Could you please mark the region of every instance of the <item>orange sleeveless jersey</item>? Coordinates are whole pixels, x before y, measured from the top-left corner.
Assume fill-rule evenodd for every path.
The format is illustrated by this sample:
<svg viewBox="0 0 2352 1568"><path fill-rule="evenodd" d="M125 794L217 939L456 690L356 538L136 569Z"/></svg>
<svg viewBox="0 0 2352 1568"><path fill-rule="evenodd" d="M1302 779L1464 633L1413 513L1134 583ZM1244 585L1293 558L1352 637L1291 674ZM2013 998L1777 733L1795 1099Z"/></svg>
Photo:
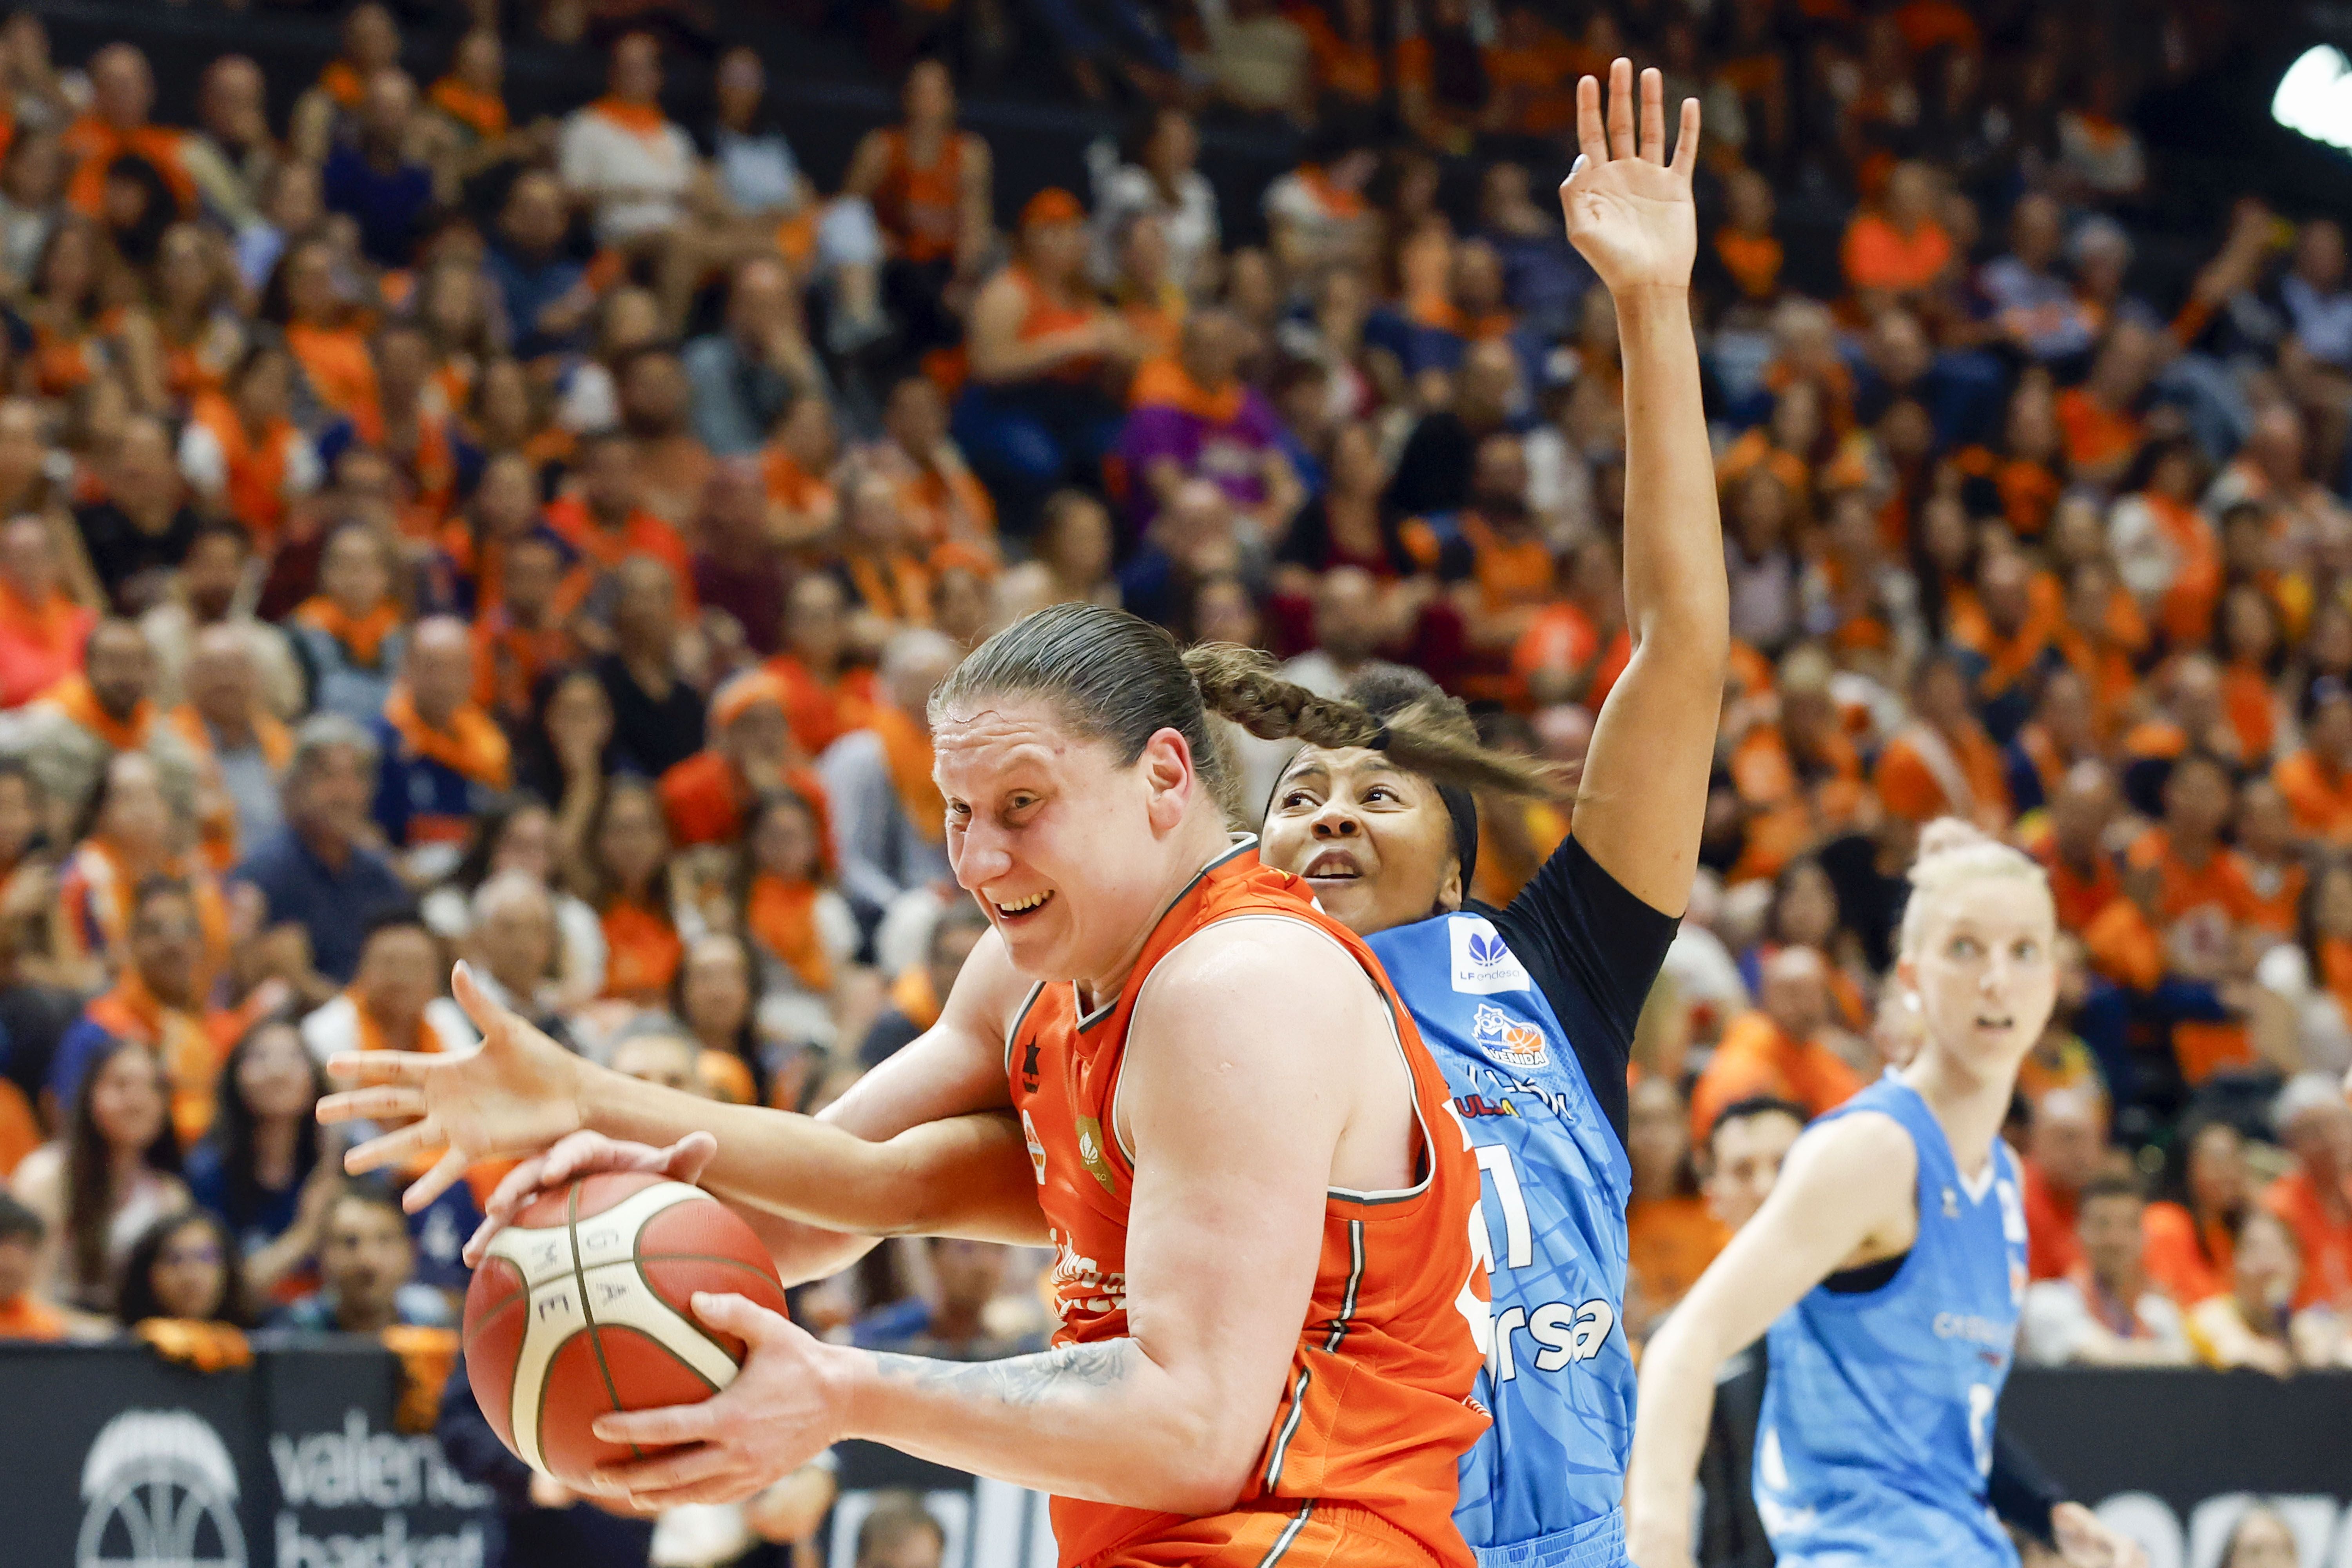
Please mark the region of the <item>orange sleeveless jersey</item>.
<svg viewBox="0 0 2352 1568"><path fill-rule="evenodd" d="M1119 997L1082 1019L1072 984L1035 987L1007 1036L1007 1067L1054 1237L1057 1346L1127 1336L1125 1253L1134 1169L1114 1130L1114 1102L1131 1009L1153 965L1205 925L1232 919L1292 919L1319 929L1345 949L1382 993L1412 1077L1425 1174L1415 1189L1399 1194L1328 1194L1318 1275L1277 1407L1244 1495L1233 1511L1197 1519L1056 1497L1051 1508L1063 1568L1172 1564L1442 1563L1466 1568L1473 1559L1452 1521L1459 1458L1488 1424L1468 1396L1482 1357L1465 1313L1485 1314L1486 1280L1475 1273L1467 1236L1480 1176L1448 1114L1444 1081L1377 962L1360 939L1311 905L1296 879L1262 867L1253 844L1243 844L1206 869L1160 919Z"/></svg>
<svg viewBox="0 0 2352 1568"><path fill-rule="evenodd" d="M874 200L878 224L898 239L901 253L908 261L926 262L953 256L961 226L961 188L964 134L950 129L938 155L929 164L916 165L904 130L892 126L882 132L888 153L887 171Z"/></svg>

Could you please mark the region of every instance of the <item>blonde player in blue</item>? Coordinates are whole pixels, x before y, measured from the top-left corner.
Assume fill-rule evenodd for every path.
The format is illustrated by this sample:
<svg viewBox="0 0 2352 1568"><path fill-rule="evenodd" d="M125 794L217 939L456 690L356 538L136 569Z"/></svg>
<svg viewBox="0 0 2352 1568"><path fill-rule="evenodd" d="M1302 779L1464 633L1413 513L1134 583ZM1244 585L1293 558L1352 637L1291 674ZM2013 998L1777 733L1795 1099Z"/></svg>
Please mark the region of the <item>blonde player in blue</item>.
<svg viewBox="0 0 2352 1568"><path fill-rule="evenodd" d="M1690 1568L1693 1484L1719 1366L1769 1328L1769 1372L1756 1443L1755 1500L1780 1568L1853 1568L1901 1563L1951 1568L2014 1568L2020 1558L1986 1502L1997 1405L2009 1368L2028 1272L2018 1163L1999 1137L2021 1062L2042 1030L2056 999L2055 916L2046 877L2033 859L1948 818L1924 830L1901 930L1898 975L1925 1027L1918 1056L1811 1127L1791 1150L1770 1195L1651 1341L1644 1357L1628 1490L1628 1552L1638 1568ZM2093 1564L2128 1560L2130 1550L2087 1514L2054 1521L2068 1562Z"/></svg>

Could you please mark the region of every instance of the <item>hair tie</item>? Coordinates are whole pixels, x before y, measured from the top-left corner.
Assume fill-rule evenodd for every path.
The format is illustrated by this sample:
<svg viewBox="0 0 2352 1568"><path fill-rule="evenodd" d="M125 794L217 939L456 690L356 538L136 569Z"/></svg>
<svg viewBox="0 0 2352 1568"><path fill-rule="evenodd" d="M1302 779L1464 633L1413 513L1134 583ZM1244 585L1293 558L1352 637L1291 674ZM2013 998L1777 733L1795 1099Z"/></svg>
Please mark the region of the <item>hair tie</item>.
<svg viewBox="0 0 2352 1568"><path fill-rule="evenodd" d="M1389 722L1383 720L1378 722L1371 737L1364 743L1368 749L1384 752L1389 749L1392 738Z"/></svg>

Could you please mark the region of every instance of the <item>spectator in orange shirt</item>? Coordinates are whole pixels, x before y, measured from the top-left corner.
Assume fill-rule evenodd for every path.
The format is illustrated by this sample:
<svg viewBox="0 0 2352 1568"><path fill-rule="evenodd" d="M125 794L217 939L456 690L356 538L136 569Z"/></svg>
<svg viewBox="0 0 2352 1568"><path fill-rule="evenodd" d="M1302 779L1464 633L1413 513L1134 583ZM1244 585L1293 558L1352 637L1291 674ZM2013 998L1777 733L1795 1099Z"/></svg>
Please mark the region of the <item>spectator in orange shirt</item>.
<svg viewBox="0 0 2352 1568"><path fill-rule="evenodd" d="M2352 1311L2352 1111L2333 1075L2305 1072L2291 1079L2273 1105L2272 1121L2275 1133L2294 1156L2294 1166L2273 1181L2263 1194L2263 1206L2285 1222L2294 1233L2303 1259L2302 1281L2293 1304L2298 1309L2324 1303L2340 1313Z"/></svg>
<svg viewBox="0 0 2352 1568"><path fill-rule="evenodd" d="M783 685L768 670L756 668L730 679L711 699L709 727L713 744L665 772L656 786L674 843L682 846L731 842L741 834L752 806L766 795L790 789L810 802L822 833L830 833L825 791L785 721Z"/></svg>
<svg viewBox="0 0 2352 1568"><path fill-rule="evenodd" d="M2012 811L2001 752L1969 710L1966 673L1953 654L1938 651L1924 659L1911 684L1914 721L1895 736L1882 752L1872 782L1888 812L1919 826L1946 814L1967 818L1990 833L2005 832Z"/></svg>
<svg viewBox="0 0 2352 1568"><path fill-rule="evenodd" d="M1626 1145L1633 1173L1628 1210L1629 1278L1623 1317L1628 1335L1637 1341L1646 1336L1650 1325L1682 1299L1728 1238L1728 1233L1703 1199L1693 1159L1686 1109L1674 1081L1653 1075L1632 1086Z"/></svg>
<svg viewBox="0 0 2352 1568"><path fill-rule="evenodd" d="M113 43L98 51L89 61L90 109L64 132L63 145L77 163L67 191L68 203L78 212L95 218L104 211L108 174L119 159L142 159L161 176L182 214L194 211L196 189L181 155L182 132L150 122L154 93L153 76L144 54L131 43Z"/></svg>
<svg viewBox="0 0 2352 1568"><path fill-rule="evenodd" d="M2122 805L2112 771L2100 762L2085 761L2068 770L2046 813L2047 829L2032 848L2048 874L2061 929L2079 935L2113 900L2125 895L2122 879L2105 845L2105 836Z"/></svg>
<svg viewBox="0 0 2352 1568"><path fill-rule="evenodd" d="M2029 1232L2028 1271L2034 1280L2063 1278L2082 1258L2076 1224L2076 1207L2081 1190L2100 1170L2105 1142L2106 1113L2103 1100L2088 1089L2053 1090L2032 1107L2021 1168L2023 1205Z"/></svg>
<svg viewBox="0 0 2352 1568"><path fill-rule="evenodd" d="M1847 283L1858 293L1907 294L1927 289L1945 274L1957 254L1951 238L1936 216L1937 195L1935 176L1927 164L1911 160L1897 163L1888 174L1878 208L1863 210L1850 222L1841 247L1841 258Z"/></svg>
<svg viewBox="0 0 2352 1568"><path fill-rule="evenodd" d="M56 541L46 520L29 513L11 520L0 531L0 709L20 707L81 668L85 643L99 618L95 611L72 600L63 589Z"/></svg>
<svg viewBox="0 0 2352 1568"><path fill-rule="evenodd" d="M2252 1202L2252 1178L2243 1157L2243 1139L2232 1123L2216 1119L2184 1131L2174 1146L2181 1200L2152 1203L2143 1214L2147 1268L2177 1302L2186 1308L2228 1290L2231 1281L2234 1236Z"/></svg>
<svg viewBox="0 0 2352 1568"><path fill-rule="evenodd" d="M849 666L848 593L838 574L816 571L801 576L788 594L782 630L783 649L762 667L782 685L785 714L794 742L810 757L819 756L839 738L862 726L874 692L872 672Z"/></svg>
<svg viewBox="0 0 2352 1568"><path fill-rule="evenodd" d="M2224 928L2256 918L2259 903L2242 861L2221 838L2234 812L2234 794L2228 766L2207 752L2187 752L2175 761L2162 789L2163 815L2159 826L2150 827L2131 845L2126 859L2131 868L2157 872L2158 883L2151 913L2167 929L2191 916L2217 921Z"/></svg>
<svg viewBox="0 0 2352 1568"><path fill-rule="evenodd" d="M2257 900L2251 922L2262 931L2282 938L2294 935L2312 872L2298 851L2291 811L2280 791L2265 778L2254 778L2239 789L2236 819L2236 847Z"/></svg>
<svg viewBox="0 0 2352 1568"><path fill-rule="evenodd" d="M40 1217L13 1197L0 1192L0 1340L55 1341L64 1338L68 1328L62 1315L42 1300L35 1287L38 1259L46 1228Z"/></svg>
<svg viewBox="0 0 2352 1568"><path fill-rule="evenodd" d="M2156 335L2128 318L2114 324L2095 354L2088 379L2059 395L2056 410L2071 475L2076 482L2110 487L2120 481L2138 453L2145 428L2137 406L2158 365Z"/></svg>
<svg viewBox="0 0 2352 1568"><path fill-rule="evenodd" d="M1734 1101L1762 1094L1802 1104L1809 1115L1819 1115L1843 1103L1864 1086L1860 1074L1821 1039L1832 1014L1825 960L1811 949L1792 948L1777 954L1764 964L1758 1008L1732 1020L1692 1094L1691 1126L1694 1139L1703 1137L1717 1114Z"/></svg>
<svg viewBox="0 0 2352 1568"><path fill-rule="evenodd" d="M2304 746L2279 760L2273 767L2270 780L2287 802L2298 834L2339 847L2352 844L2352 690L2333 676L2323 676L2310 683L2303 703Z"/></svg>

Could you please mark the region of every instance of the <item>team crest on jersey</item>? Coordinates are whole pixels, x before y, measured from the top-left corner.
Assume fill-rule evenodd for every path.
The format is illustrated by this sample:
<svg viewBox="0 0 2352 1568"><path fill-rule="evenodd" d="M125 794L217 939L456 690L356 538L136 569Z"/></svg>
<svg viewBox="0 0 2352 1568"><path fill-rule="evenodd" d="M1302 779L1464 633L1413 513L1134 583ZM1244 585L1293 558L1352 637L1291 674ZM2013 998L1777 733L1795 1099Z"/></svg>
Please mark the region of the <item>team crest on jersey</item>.
<svg viewBox="0 0 2352 1568"><path fill-rule="evenodd" d="M1473 1043L1496 1062L1514 1068L1531 1068L1545 1066L1548 1060L1545 1037L1538 1026L1516 1017L1493 1004L1477 1005L1473 1024Z"/></svg>
<svg viewBox="0 0 2352 1568"><path fill-rule="evenodd" d="M1117 1190L1114 1173L1104 1153L1102 1130L1098 1121L1090 1117L1078 1117L1076 1121L1077 1146L1082 1163L1107 1191L1116 1195Z"/></svg>
<svg viewBox="0 0 2352 1568"><path fill-rule="evenodd" d="M1486 994L1534 989L1529 974L1488 921L1479 917L1465 917L1447 922L1451 951L1453 988L1459 994Z"/></svg>

